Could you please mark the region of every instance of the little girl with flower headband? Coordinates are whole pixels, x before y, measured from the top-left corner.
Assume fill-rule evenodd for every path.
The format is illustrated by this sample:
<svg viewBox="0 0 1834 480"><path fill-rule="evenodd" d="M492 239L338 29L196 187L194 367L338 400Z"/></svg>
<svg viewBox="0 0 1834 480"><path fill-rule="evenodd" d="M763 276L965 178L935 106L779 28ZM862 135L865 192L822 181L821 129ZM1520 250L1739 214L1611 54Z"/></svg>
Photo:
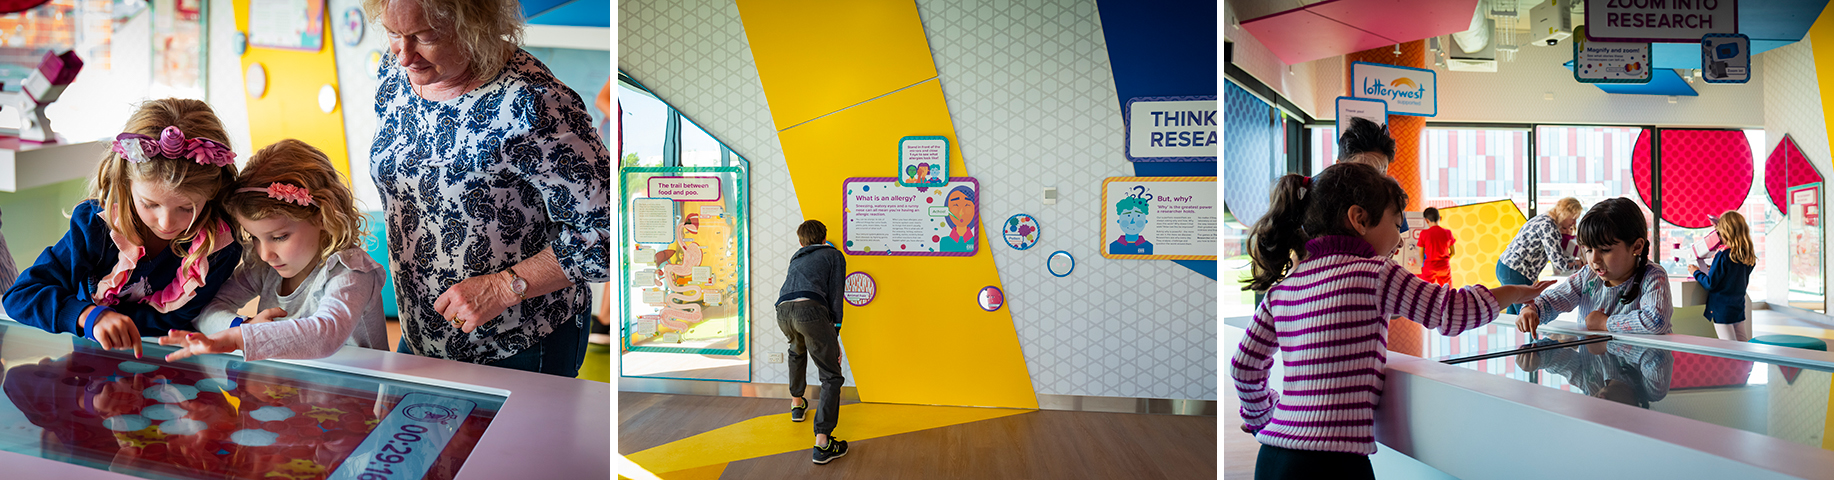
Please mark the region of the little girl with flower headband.
<svg viewBox="0 0 1834 480"><path fill-rule="evenodd" d="M243 251L233 236L232 224L215 199L238 177L225 129L207 103L188 99L160 99L141 104L99 165L87 200L74 207L68 234L41 254L35 264L23 271L4 296L4 308L14 320L52 332L68 332L97 340L104 348L141 350L141 333L189 328L239 263Z"/></svg>
<svg viewBox="0 0 1834 480"><path fill-rule="evenodd" d="M240 349L248 361L272 358L307 359L327 357L345 345L379 349L388 349L380 292L385 279L383 268L362 247L364 219L356 209L353 197L324 153L305 143L290 138L264 148L250 159L238 184L224 202L243 230L247 259L196 321L197 331L173 330L159 343L182 348L166 357L168 361L205 353L225 353ZM260 311L251 320L236 316L236 310L258 296Z"/></svg>

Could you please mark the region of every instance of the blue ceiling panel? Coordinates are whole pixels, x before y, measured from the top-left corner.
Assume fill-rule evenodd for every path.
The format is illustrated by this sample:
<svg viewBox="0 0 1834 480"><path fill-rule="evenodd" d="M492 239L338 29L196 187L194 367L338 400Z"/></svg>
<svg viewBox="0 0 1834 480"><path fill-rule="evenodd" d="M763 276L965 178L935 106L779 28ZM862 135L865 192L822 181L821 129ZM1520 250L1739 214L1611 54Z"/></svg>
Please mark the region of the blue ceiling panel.
<svg viewBox="0 0 1834 480"><path fill-rule="evenodd" d="M537 16L554 8L570 2L571 0L521 0L521 7L524 18L532 19Z"/></svg>
<svg viewBox="0 0 1834 480"><path fill-rule="evenodd" d="M1828 0L1745 0L1739 2L1739 32L1754 40L1754 52L1757 40L1779 40L1798 41L1804 36L1826 6Z"/></svg>
<svg viewBox="0 0 1834 480"><path fill-rule="evenodd" d="M539 25L593 27L609 28L611 13L609 0L575 0L561 5L552 7L542 14L529 18L529 25ZM545 0L530 0L534 1L547 1Z"/></svg>
<svg viewBox="0 0 1834 480"><path fill-rule="evenodd" d="M1652 71L1652 80L1646 84L1593 84L1607 93L1614 94L1675 96L1698 96L1697 92L1673 69L1662 69Z"/></svg>

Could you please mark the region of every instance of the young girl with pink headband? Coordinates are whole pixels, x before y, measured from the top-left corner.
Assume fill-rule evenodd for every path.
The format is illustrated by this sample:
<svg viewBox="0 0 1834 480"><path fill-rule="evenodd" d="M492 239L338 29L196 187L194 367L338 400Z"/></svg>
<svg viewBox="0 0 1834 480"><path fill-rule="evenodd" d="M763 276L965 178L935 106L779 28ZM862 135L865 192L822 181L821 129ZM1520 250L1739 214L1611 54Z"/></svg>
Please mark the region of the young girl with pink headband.
<svg viewBox="0 0 1834 480"><path fill-rule="evenodd" d="M328 357L347 344L384 350L388 348L380 293L385 279L383 268L362 248L364 219L356 208L352 194L326 156L306 143L290 139L263 148L250 159L239 183L224 203L241 227L248 257L197 321L197 332L175 330L159 341L163 344L182 347L166 357L168 361L205 353L224 353L241 349L248 361L272 358L308 359ZM237 316L236 311L254 298L259 298L259 312L251 320Z"/></svg>

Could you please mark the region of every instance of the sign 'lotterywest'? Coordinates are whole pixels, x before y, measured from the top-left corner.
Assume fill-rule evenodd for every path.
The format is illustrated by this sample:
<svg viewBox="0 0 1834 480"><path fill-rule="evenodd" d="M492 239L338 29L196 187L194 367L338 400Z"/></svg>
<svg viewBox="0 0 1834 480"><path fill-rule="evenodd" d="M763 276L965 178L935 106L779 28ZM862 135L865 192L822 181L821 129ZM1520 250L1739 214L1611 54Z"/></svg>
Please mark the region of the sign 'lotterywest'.
<svg viewBox="0 0 1834 480"><path fill-rule="evenodd" d="M1592 0L1585 3L1586 35L1590 40L1612 42L1666 42L1697 43L1707 34L1733 34L1738 32L1738 2L1734 0Z"/></svg>
<svg viewBox="0 0 1834 480"><path fill-rule="evenodd" d="M1437 115L1437 101L1436 72L1431 70L1355 61L1352 66L1352 96L1386 101L1387 114L1431 117Z"/></svg>

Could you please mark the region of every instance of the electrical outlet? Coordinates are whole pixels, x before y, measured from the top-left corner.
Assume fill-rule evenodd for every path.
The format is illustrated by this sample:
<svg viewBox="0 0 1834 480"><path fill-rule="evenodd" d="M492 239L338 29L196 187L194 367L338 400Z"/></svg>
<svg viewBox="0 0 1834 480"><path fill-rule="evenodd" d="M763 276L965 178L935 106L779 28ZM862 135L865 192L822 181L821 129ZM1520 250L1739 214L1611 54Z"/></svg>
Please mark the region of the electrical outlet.
<svg viewBox="0 0 1834 480"><path fill-rule="evenodd" d="M768 363L775 364L779 364L784 362L784 353L770 353L768 356Z"/></svg>

